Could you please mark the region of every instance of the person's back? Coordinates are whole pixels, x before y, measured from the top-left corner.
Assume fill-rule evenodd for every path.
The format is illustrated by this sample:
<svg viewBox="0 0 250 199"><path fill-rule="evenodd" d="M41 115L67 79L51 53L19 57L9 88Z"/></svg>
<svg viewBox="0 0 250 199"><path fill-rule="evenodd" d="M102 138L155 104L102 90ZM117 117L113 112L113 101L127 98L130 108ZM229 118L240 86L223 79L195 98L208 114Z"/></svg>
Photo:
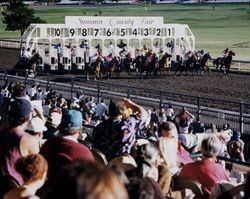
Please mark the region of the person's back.
<svg viewBox="0 0 250 199"><path fill-rule="evenodd" d="M62 137L56 137L46 141L41 150L41 154L46 158L48 162L50 167L49 170L49 177L50 177L56 173L63 166L67 163L78 159L89 160L93 160L93 156L89 149L85 146L83 144L75 142L75 141Z"/></svg>
<svg viewBox="0 0 250 199"><path fill-rule="evenodd" d="M131 149L135 142L135 135L137 131L145 121L147 116L147 112L140 106L127 99L124 99L124 102L114 102L110 103L109 107L109 111L110 117L108 120L101 123L94 129L93 136L93 143L96 148L100 150L106 155L109 160L121 154L125 153L129 154ZM130 116L126 119L124 118L125 112L125 107L130 108L135 112L137 112L137 115Z"/></svg>
<svg viewBox="0 0 250 199"><path fill-rule="evenodd" d="M27 155L31 153L38 153L40 148L36 146L37 142L33 136L28 134L24 132L29 120L31 111L31 104L27 100L21 99L16 99L11 105L9 117L10 123L10 128L3 130L0 134L0 162L2 169L2 173L8 174L12 176L21 184L23 181L21 177L14 168L14 164L18 158Z"/></svg>
<svg viewBox="0 0 250 199"><path fill-rule="evenodd" d="M206 139L203 140L201 150L202 150L203 158L202 160L191 163L184 166L183 167L180 174L182 176L188 177L194 180L196 180L201 184L206 198L209 198L212 190L216 183L223 180L228 181L229 181L229 177L227 171L220 165L216 163L215 162L216 157L218 154L220 150L220 144L221 146L219 139L215 136L211 136Z"/></svg>
<svg viewBox="0 0 250 199"><path fill-rule="evenodd" d="M59 126L59 130L62 137L56 137L49 140L44 144L40 152L46 159L48 161L49 169L48 177L53 181L59 169L68 163L74 161L72 160L77 160L81 159L86 160L95 160L90 150L85 146L77 141L78 138L81 132L82 124L82 116L80 112L75 110L69 110L65 111L62 117L61 123Z"/></svg>
<svg viewBox="0 0 250 199"><path fill-rule="evenodd" d="M108 168L94 162L84 161L74 161L66 166L60 171L60 175L58 175L56 179L56 183L52 187L52 189L46 197L48 199L61 199L65 198L70 199L128 199L128 195L124 186L115 174Z"/></svg>
<svg viewBox="0 0 250 199"><path fill-rule="evenodd" d="M99 116L101 119L104 115L105 117L105 115L107 111L107 106L105 104L103 98L100 103L97 104L96 108L96 112Z"/></svg>
<svg viewBox="0 0 250 199"><path fill-rule="evenodd" d="M20 183L22 183L22 179L20 175L16 172L14 168L14 164L18 158L22 156L21 152L20 151L20 142L21 138L25 133L22 131L7 129L0 133L0 162L2 169L4 172L4 173L12 176Z"/></svg>
<svg viewBox="0 0 250 199"><path fill-rule="evenodd" d="M48 165L45 159L41 155L37 154L30 154L30 155L23 157L19 158L16 162L15 165L15 169L19 172L25 182L20 187L16 187L4 195L4 199L40 199L35 194L38 189L42 187L46 179L47 172L48 168Z"/></svg>

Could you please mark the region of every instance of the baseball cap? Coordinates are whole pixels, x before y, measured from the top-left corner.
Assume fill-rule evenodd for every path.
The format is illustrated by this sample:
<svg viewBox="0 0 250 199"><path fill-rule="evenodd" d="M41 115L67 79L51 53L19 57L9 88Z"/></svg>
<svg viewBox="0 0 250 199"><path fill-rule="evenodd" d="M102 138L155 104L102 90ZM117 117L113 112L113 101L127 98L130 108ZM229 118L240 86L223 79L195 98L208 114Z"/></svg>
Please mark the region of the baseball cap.
<svg viewBox="0 0 250 199"><path fill-rule="evenodd" d="M26 130L34 132L42 132L47 130L47 129L44 124L44 121L41 119L37 117L33 118L29 121L29 122L26 128Z"/></svg>
<svg viewBox="0 0 250 199"><path fill-rule="evenodd" d="M32 109L31 103L28 100L19 98L19 99L14 100L11 104L10 107L9 115L10 119L18 119L30 116Z"/></svg>
<svg viewBox="0 0 250 199"><path fill-rule="evenodd" d="M82 114L80 111L74 110L66 110L63 114L60 125L60 128L64 128L69 127L78 128L82 127L82 123L83 119Z"/></svg>

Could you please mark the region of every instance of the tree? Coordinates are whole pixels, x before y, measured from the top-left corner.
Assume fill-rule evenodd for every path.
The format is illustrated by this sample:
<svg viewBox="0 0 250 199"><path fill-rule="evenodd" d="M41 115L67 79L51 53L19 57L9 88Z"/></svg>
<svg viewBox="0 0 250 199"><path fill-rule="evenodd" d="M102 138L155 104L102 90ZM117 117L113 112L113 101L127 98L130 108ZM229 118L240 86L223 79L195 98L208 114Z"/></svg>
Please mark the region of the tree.
<svg viewBox="0 0 250 199"><path fill-rule="evenodd" d="M5 30L10 31L20 30L21 36L22 36L24 32L30 24L31 23L44 23L46 22L38 17L34 16L34 10L29 8L28 9L28 5L25 5L22 0L8 0L8 3L4 11L2 12L3 16L3 23L7 25Z"/></svg>

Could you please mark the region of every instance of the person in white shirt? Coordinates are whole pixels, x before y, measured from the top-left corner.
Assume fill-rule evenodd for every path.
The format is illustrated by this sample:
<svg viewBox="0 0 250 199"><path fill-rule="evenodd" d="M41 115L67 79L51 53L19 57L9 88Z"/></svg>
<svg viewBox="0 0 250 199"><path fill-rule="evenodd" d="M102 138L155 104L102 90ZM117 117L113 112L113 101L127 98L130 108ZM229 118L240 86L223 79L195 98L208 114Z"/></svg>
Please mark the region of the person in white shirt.
<svg viewBox="0 0 250 199"><path fill-rule="evenodd" d="M99 116L99 118L101 118L105 116L107 111L107 107L106 104L105 104L103 99L101 99L100 103L97 104L96 108L96 112Z"/></svg>
<svg viewBox="0 0 250 199"><path fill-rule="evenodd" d="M168 121L173 121L175 116L174 113L174 109L173 109L171 104L170 103L166 111L167 122Z"/></svg>
<svg viewBox="0 0 250 199"><path fill-rule="evenodd" d="M109 48L108 46L109 52L108 54L110 54L114 55L114 46L112 42L110 40Z"/></svg>
<svg viewBox="0 0 250 199"><path fill-rule="evenodd" d="M27 50L25 50L23 54L24 58L29 59L30 59L32 55L31 54L30 48L27 48Z"/></svg>
<svg viewBox="0 0 250 199"><path fill-rule="evenodd" d="M37 92L36 87L36 85L31 85L33 86L29 89L28 90L28 94L30 98L34 97Z"/></svg>

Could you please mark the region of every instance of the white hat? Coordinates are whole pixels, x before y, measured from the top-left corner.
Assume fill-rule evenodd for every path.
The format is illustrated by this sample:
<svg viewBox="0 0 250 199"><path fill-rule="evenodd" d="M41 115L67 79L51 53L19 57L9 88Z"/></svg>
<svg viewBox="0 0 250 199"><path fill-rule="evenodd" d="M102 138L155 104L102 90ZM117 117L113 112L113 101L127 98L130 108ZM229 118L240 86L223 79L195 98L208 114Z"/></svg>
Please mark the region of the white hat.
<svg viewBox="0 0 250 199"><path fill-rule="evenodd" d="M125 154L123 155L121 155L115 158L110 161L109 165L115 165L119 167L124 171L126 172L127 171L132 170L137 167L137 164L135 160L131 155Z"/></svg>
<svg viewBox="0 0 250 199"><path fill-rule="evenodd" d="M41 119L37 117L33 118L29 121L29 122L26 129L27 130L34 132L40 132L47 131L47 129L45 125L44 126L44 121Z"/></svg>
<svg viewBox="0 0 250 199"><path fill-rule="evenodd" d="M49 117L48 120L49 124L50 122L52 126L56 128L58 127L61 122L62 116L63 115L57 112L52 112Z"/></svg>

